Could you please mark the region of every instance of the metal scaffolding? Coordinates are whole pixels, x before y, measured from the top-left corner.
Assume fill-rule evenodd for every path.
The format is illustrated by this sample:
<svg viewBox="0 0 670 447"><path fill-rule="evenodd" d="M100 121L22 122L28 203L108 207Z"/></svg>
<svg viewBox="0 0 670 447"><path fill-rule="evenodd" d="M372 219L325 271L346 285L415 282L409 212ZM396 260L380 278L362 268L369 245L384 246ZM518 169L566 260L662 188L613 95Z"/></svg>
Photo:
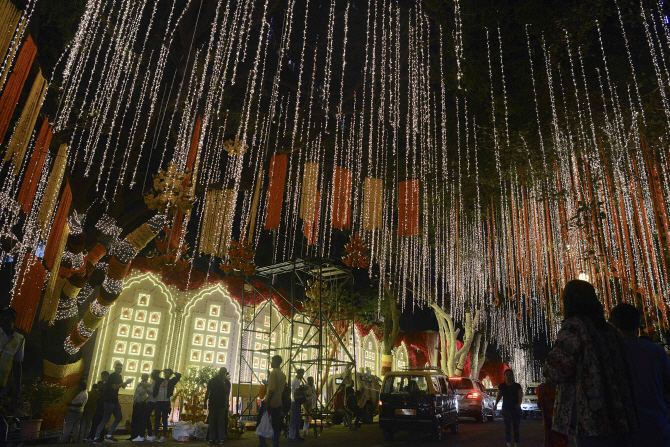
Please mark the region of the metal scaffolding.
<svg viewBox="0 0 670 447"><path fill-rule="evenodd" d="M325 258L315 259L301 258L258 269L253 279L263 281L270 293L263 293L248 280L244 280L241 336L238 375L238 404L244 401L243 395L250 397L246 405L240 405L240 418L250 419L255 413L254 403L259 395L254 390L254 377L260 382L253 366L253 357L259 353L267 359L269 369L270 359L275 352L283 356L284 363L282 367L286 372L290 384L300 366L305 369L305 376L314 375L317 392L317 404L311 415L318 423L317 428L321 428L328 422L333 411L333 401L336 393L326 394L327 378L335 370L356 372L356 361L355 336L347 340L347 332L354 334L354 309L342 307L352 302L353 286L353 276L350 270L338 266L334 260ZM276 319L270 310L270 326L256 320L266 306L271 306L272 295L285 303L290 311ZM283 275L290 275L290 290L288 294L273 287L273 279ZM288 342L280 347L280 335L276 331L285 320L289 326ZM268 340L268 349L254 350L254 336L259 333L263 334L261 339ZM299 327L303 329L303 337L295 337ZM275 332L275 342L273 347L272 338ZM248 388L248 393L241 391Z"/></svg>

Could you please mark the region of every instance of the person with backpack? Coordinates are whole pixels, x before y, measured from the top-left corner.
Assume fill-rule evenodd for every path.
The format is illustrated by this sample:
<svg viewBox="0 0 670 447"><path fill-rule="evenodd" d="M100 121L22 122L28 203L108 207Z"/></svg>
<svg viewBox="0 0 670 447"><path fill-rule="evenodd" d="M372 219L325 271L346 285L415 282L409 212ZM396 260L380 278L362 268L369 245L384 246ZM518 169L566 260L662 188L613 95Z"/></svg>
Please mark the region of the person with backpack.
<svg viewBox="0 0 670 447"><path fill-rule="evenodd" d="M300 437L299 430L300 432L301 410L302 406L306 401L305 387L303 384L304 369L301 368L296 371L296 376L293 380L291 386L292 399L291 410L291 415L289 429L289 441L298 442L304 441L304 438Z"/></svg>

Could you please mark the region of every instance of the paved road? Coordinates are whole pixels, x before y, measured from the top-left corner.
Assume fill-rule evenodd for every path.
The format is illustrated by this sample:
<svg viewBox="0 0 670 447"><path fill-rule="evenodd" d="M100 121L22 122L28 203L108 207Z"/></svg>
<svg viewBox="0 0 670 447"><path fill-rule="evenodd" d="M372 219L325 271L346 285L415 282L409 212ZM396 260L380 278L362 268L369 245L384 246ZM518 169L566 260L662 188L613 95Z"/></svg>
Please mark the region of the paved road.
<svg viewBox="0 0 670 447"><path fill-rule="evenodd" d="M313 435L313 428L305 443L290 443L282 438L281 445L287 447L291 446L314 447L333 447L337 446L356 447L408 447L412 446L429 447L445 446L454 447L466 446L473 447L505 446L504 437L505 430L502 419L497 419L493 422L478 423L471 419L463 418L460 423L458 434L454 435L448 430L444 432L444 439L442 443L433 442L430 436L404 433L397 434L392 442L383 441L382 433L377 424L364 425L357 431L351 432L342 425L324 429L323 434L316 439ZM521 446L541 447L543 442L542 423L538 420L524 420L521 424ZM248 431L240 440L229 440L226 445L232 447L258 447L258 438ZM190 447L203 446L202 442L177 443L173 441L165 444L150 444L154 447L179 444ZM137 446L148 446L148 443L133 443L126 441L121 441L124 447Z"/></svg>

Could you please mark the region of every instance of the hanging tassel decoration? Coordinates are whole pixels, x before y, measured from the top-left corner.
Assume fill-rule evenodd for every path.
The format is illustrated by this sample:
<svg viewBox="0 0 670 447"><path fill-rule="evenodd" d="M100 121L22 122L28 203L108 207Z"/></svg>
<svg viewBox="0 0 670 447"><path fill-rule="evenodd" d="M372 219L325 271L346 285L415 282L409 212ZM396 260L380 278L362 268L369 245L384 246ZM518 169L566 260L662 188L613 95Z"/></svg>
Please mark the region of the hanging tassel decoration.
<svg viewBox="0 0 670 447"><path fill-rule="evenodd" d="M40 70L34 82L27 100L24 106L18 123L8 145L4 158L5 163L11 160L14 165L14 175L18 174L24 158L26 150L28 145L46 92L47 84Z"/></svg>
<svg viewBox="0 0 670 447"><path fill-rule="evenodd" d="M398 201L399 205L398 212L398 236L411 236L419 234L419 214L420 194L419 179L403 181L399 183L399 188Z"/></svg>
<svg viewBox="0 0 670 447"><path fill-rule="evenodd" d="M303 219L308 219L314 215L316 202L315 198L317 193L318 184L319 164L309 162L305 164L303 176L302 187L301 201L299 213L299 217Z"/></svg>
<svg viewBox="0 0 670 447"><path fill-rule="evenodd" d="M30 35L29 35L22 47L11 75L0 99L0 143L3 142L12 117L33 62L36 55L37 49Z"/></svg>
<svg viewBox="0 0 670 447"><path fill-rule="evenodd" d="M59 275L59 272L62 258L66 245L69 234L69 228L66 222L62 233L57 255L50 273L40 311L39 320L46 321L51 325L55 319L60 297L60 293L65 283L65 278Z"/></svg>
<svg viewBox="0 0 670 447"><path fill-rule="evenodd" d="M267 199L267 213L264 230L270 230L276 229L280 226L283 198L286 178L287 162L287 156L283 154L281 155L276 155L272 157L269 172L269 183Z"/></svg>
<svg viewBox="0 0 670 447"><path fill-rule="evenodd" d="M364 181L363 225L363 229L369 231L383 228L382 227L383 207L383 181L380 179L367 177Z"/></svg>
<svg viewBox="0 0 670 447"><path fill-rule="evenodd" d="M209 254L224 258L228 251L228 247L234 214L233 205L233 190L228 189L224 190L210 189L207 193L199 249L202 253Z"/></svg>
<svg viewBox="0 0 670 447"><path fill-rule="evenodd" d="M17 30L18 25L22 12L13 5L10 0L2 0L0 3L0 56L4 60L6 57L13 38Z"/></svg>
<svg viewBox="0 0 670 447"><path fill-rule="evenodd" d="M61 242L61 238L67 223L67 219L72 199L71 189L67 180L50 233L47 242L43 258L46 266L49 270L53 270L57 259L59 256L58 252Z"/></svg>
<svg viewBox="0 0 670 447"><path fill-rule="evenodd" d="M350 170L336 166L333 173L333 186L332 219L332 227L338 229L350 229L351 225L351 205L352 173Z"/></svg>
<svg viewBox="0 0 670 447"><path fill-rule="evenodd" d="M24 179L18 197L18 202L25 213L29 213L33 203L35 195L40 179L46 157L48 153L52 135L51 127L47 119L45 118L41 127L35 146L24 175Z"/></svg>
<svg viewBox="0 0 670 447"><path fill-rule="evenodd" d="M18 317L14 326L27 334L31 331L41 296L43 287L46 279L46 270L38 258L31 253L27 253L25 257L18 279L11 305L17 311Z"/></svg>
<svg viewBox="0 0 670 447"><path fill-rule="evenodd" d="M44 194L37 218L37 222L40 227L42 238L45 239L48 233L51 224L51 220L56 204L59 192L61 187L67 161L67 144L63 143L60 147L54 162Z"/></svg>
<svg viewBox="0 0 670 447"><path fill-rule="evenodd" d="M307 240L307 246L315 245L316 241L317 241L320 212L320 191L316 191L315 200L313 207L314 213L312 216L312 220L305 219L304 224L304 233Z"/></svg>

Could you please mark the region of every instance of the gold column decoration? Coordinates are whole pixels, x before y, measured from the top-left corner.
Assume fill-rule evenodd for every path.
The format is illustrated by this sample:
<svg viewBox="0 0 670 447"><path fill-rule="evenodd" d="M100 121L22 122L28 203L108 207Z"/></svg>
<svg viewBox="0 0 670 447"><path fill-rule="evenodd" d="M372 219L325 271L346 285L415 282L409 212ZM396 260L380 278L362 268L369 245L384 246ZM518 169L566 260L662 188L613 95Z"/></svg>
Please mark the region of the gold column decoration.
<svg viewBox="0 0 670 447"><path fill-rule="evenodd" d="M363 226L363 230L373 230L382 228L383 206L383 180L374 178L367 177L364 181Z"/></svg>
<svg viewBox="0 0 670 447"><path fill-rule="evenodd" d="M40 110L46 91L47 83L43 76L40 69L32 86L30 93L22 111L19 121L8 145L4 158L5 163L12 160L14 167L14 175L18 174Z"/></svg>
<svg viewBox="0 0 670 447"><path fill-rule="evenodd" d="M313 220L315 215L316 210L315 209L317 200L316 198L318 186L319 164L309 162L305 164L303 176L301 200L299 213L299 217L305 219Z"/></svg>
<svg viewBox="0 0 670 447"><path fill-rule="evenodd" d="M58 197L64 175L67 159L67 144L63 143L60 147L52 168L37 219L41 229L42 238L45 239L49 231L52 217Z"/></svg>
<svg viewBox="0 0 670 447"><path fill-rule="evenodd" d="M52 268L50 274L40 311L39 320L48 322L51 326L55 319L60 297L60 293L64 286L66 279L59 276L58 272L69 234L69 227L67 222L63 230L57 254Z"/></svg>
<svg viewBox="0 0 670 447"><path fill-rule="evenodd" d="M19 10L12 4L10 0L0 0L0 54L4 60L11 61L19 48L21 43L21 39L17 39L11 47L12 40L15 35L20 36L28 20L23 21L18 29L20 19L23 11ZM0 76L0 90L4 85L4 81L10 72L11 64L7 62Z"/></svg>
<svg viewBox="0 0 670 447"><path fill-rule="evenodd" d="M200 245L199 249L202 253L215 255L222 258L226 257L234 215L233 202L234 204L234 191L231 189L217 190L219 189L210 189L207 193L203 219L203 227L201 231Z"/></svg>

